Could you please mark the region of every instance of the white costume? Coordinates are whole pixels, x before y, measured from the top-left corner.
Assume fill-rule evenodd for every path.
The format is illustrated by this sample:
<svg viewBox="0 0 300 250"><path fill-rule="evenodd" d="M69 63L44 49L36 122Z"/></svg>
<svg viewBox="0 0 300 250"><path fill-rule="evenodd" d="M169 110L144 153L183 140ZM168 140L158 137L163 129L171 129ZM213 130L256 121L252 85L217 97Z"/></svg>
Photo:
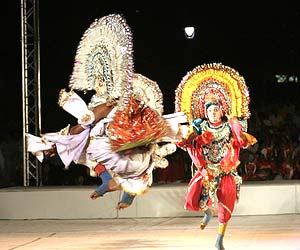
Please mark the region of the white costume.
<svg viewBox="0 0 300 250"><path fill-rule="evenodd" d="M56 147L58 154L67 169L71 162L79 163L85 165L90 168L92 176L93 174L93 168L99 163L103 164L107 170L110 170L111 174L124 190L132 194L142 194L152 183L152 172L155 167L167 167L168 163L164 156L175 152L176 148L175 144L169 143L159 147L157 143L152 143L148 149L140 148L135 148L128 154L121 152L115 152L111 150L110 143L110 139L106 134L106 128L109 123L113 119L116 108L114 108L108 115L91 128L87 126L80 134L69 134L69 126L56 133L47 133L39 137L27 133L28 150L34 154L42 163L43 157L43 151ZM75 115L79 122L85 114L82 112L77 114L76 110L84 110L88 113L86 104L82 100L75 92L65 94L62 91L60 96L65 95L65 99L60 103L63 103L62 107L71 114ZM160 141L171 142L177 141L178 136L180 123L185 121L185 117L181 112L164 116L170 128L166 134Z"/></svg>
<svg viewBox="0 0 300 250"><path fill-rule="evenodd" d="M60 106L75 117L85 130L78 134L70 135L68 127L60 132L45 134L39 137L28 134L28 150L42 160L42 151L55 145L59 156L67 168L72 161L88 166L92 170L99 162L107 169L124 190L135 195L143 193L152 183L152 170L156 167L168 167L168 162L164 157L169 154L174 153L176 149L174 142L181 139L180 123L186 122L186 117L183 112L162 116L163 110L163 101L161 91L157 83L139 74L134 73L133 60L133 48L131 31L126 22L120 15L108 15L94 21L83 35L77 50L72 74L69 81L70 92L61 91L59 101ZM156 127L162 133L153 137L149 134L145 141L138 141L139 145L146 145L147 150L139 147L131 148L131 153L116 152L111 149L112 142L114 142L114 136L107 136L107 125L115 120L114 112L122 112L128 105L131 98L137 101L154 111L153 115L164 123L163 129L158 123ZM94 122L95 116L90 109L100 104L107 102L107 100L117 100L117 106L104 118L99 121L91 128L88 126ZM73 90L85 91L96 90L88 106ZM158 142L171 142L159 147ZM146 117L150 123L152 118ZM124 144L128 143L125 137ZM126 121L130 127L130 121ZM145 126L142 130L148 130Z"/></svg>

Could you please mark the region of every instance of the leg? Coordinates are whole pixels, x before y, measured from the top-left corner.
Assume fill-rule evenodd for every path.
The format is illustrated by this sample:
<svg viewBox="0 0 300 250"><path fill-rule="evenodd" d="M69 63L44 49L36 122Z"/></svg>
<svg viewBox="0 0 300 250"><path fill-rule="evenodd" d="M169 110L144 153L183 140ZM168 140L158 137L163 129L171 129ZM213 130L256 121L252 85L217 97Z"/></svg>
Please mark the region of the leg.
<svg viewBox="0 0 300 250"><path fill-rule="evenodd" d="M120 186L113 180L111 175L110 174L103 165L99 164L95 167L95 169L94 170L101 179L102 180L102 184L90 195L90 198L94 200L95 199L99 197L104 195L107 192L115 191L120 189Z"/></svg>
<svg viewBox="0 0 300 250"><path fill-rule="evenodd" d="M212 215L212 211L211 208L206 208L208 209L204 212L204 216L201 223L200 224L200 229L203 230L207 225L211 219Z"/></svg>
<svg viewBox="0 0 300 250"><path fill-rule="evenodd" d="M216 239L215 247L219 250L225 250L224 246L223 245L223 240L225 233L227 225L227 223L219 223L218 230L217 241Z"/></svg>
<svg viewBox="0 0 300 250"><path fill-rule="evenodd" d="M131 195L124 191L122 197L121 201L118 204L116 208L117 209L119 210L129 207L132 203L135 197L135 195Z"/></svg>
<svg viewBox="0 0 300 250"><path fill-rule="evenodd" d="M102 183L90 196L90 198L94 200L108 192L112 192L114 191L121 190L121 188L119 184L113 179L109 179L111 180L108 180L107 187L105 184L103 187ZM103 188L108 187L105 189Z"/></svg>
<svg viewBox="0 0 300 250"><path fill-rule="evenodd" d="M219 187L217 191L218 203L218 217L219 225L217 238L215 246L218 250L223 250L225 249L223 245L223 240L228 221L230 220L232 213L233 212L236 199L236 186L235 181L231 174L226 176L223 176L219 184Z"/></svg>

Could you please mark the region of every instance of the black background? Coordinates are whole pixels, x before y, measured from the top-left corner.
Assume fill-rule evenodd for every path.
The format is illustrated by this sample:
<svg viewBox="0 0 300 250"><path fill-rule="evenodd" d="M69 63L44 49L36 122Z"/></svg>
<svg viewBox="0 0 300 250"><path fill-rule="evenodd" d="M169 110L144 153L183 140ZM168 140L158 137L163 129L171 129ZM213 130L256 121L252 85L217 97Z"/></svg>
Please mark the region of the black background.
<svg viewBox="0 0 300 250"><path fill-rule="evenodd" d="M42 119L42 132L50 132L59 130L67 124L71 119L67 113L59 108L57 104L57 97L60 89L67 87L70 75L72 71L76 49L84 32L95 19L113 13L122 14L132 30L134 46L134 61L135 71L157 81L164 95L165 113L170 113L174 111L174 91L184 75L198 65L205 63L220 62L237 70L245 79L250 91L251 99L251 109L269 101L285 102L296 101L298 97L300 83L277 84L273 75L282 74L299 75L299 26L300 12L297 6L287 1L278 3L250 2L231 3L227 2L187 1L180 4L170 4L165 7L153 2L147 6L142 0L135 4L130 1L96 1L92 0L80 1L62 1L54 0L39 2L41 61ZM22 124L21 23L20 19L21 13L20 1L14 0L0 3L2 7L1 22L1 65L0 69L1 111L1 128L3 133L21 130ZM195 25L196 33L194 40L185 39L183 29L187 25Z"/></svg>

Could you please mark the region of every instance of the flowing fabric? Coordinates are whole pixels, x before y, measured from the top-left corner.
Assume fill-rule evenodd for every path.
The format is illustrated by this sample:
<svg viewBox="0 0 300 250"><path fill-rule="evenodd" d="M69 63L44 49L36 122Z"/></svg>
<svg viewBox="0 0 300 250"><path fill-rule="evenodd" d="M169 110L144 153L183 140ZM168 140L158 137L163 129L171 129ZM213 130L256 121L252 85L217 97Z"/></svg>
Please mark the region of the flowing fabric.
<svg viewBox="0 0 300 250"><path fill-rule="evenodd" d="M237 195L236 184L234 179L232 175L225 175L227 176L223 176L219 184L219 186L217 190L218 206L218 219L219 223L227 223L231 217L235 204Z"/></svg>
<svg viewBox="0 0 300 250"><path fill-rule="evenodd" d="M196 211L200 211L204 208L200 206L200 202L203 189L203 185L205 176L205 170L203 171L198 170L194 176L193 176L188 185L188 190L185 197L185 201L184 208L188 210ZM212 200L209 196L208 199L205 205L206 206L211 206L212 204Z"/></svg>
<svg viewBox="0 0 300 250"><path fill-rule="evenodd" d="M210 129L205 120L202 126L202 134L196 136L189 140L184 141L180 146L184 146L198 170L189 183L187 193L185 197L185 203L184 208L188 210L197 211L203 211L213 204L213 198L215 194L218 201L218 219L220 223L226 223L230 218L238 195L237 188L241 183L241 179L237 174L237 168L240 163L239 159L240 149L249 146L257 141L254 137L242 131L242 127L240 123L237 119L233 118L218 128L214 128ZM206 155L217 151L215 158L208 158L212 155ZM212 162L208 159L215 159L219 161ZM205 146L208 151L203 151Z"/></svg>

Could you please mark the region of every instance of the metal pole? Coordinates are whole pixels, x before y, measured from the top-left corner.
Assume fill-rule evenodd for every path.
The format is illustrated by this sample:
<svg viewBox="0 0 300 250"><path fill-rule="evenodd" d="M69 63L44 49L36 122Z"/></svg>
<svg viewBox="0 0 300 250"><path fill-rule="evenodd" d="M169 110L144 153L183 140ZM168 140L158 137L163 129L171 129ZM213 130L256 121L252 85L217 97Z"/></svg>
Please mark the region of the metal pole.
<svg viewBox="0 0 300 250"><path fill-rule="evenodd" d="M22 111L23 131L23 183L24 187L29 185L28 180L29 179L28 174L28 164L26 148L27 148L25 135L28 130L27 114L28 106L27 99L26 97L28 96L27 89L27 66L25 58L27 57L27 47L25 46L27 43L27 32L25 27L26 21L27 23L26 16L26 2L25 0L21 0L21 31L22 63L22 107L23 113Z"/></svg>
<svg viewBox="0 0 300 250"><path fill-rule="evenodd" d="M40 185L40 164L36 158L28 152L27 148L26 135L28 132L39 136L41 132L41 112L40 105L41 101L40 92L40 48L39 25L39 17L38 13L39 9L38 0L21 0L21 29L22 51L22 85L23 131L23 180L24 186L29 186L33 184L37 186Z"/></svg>

